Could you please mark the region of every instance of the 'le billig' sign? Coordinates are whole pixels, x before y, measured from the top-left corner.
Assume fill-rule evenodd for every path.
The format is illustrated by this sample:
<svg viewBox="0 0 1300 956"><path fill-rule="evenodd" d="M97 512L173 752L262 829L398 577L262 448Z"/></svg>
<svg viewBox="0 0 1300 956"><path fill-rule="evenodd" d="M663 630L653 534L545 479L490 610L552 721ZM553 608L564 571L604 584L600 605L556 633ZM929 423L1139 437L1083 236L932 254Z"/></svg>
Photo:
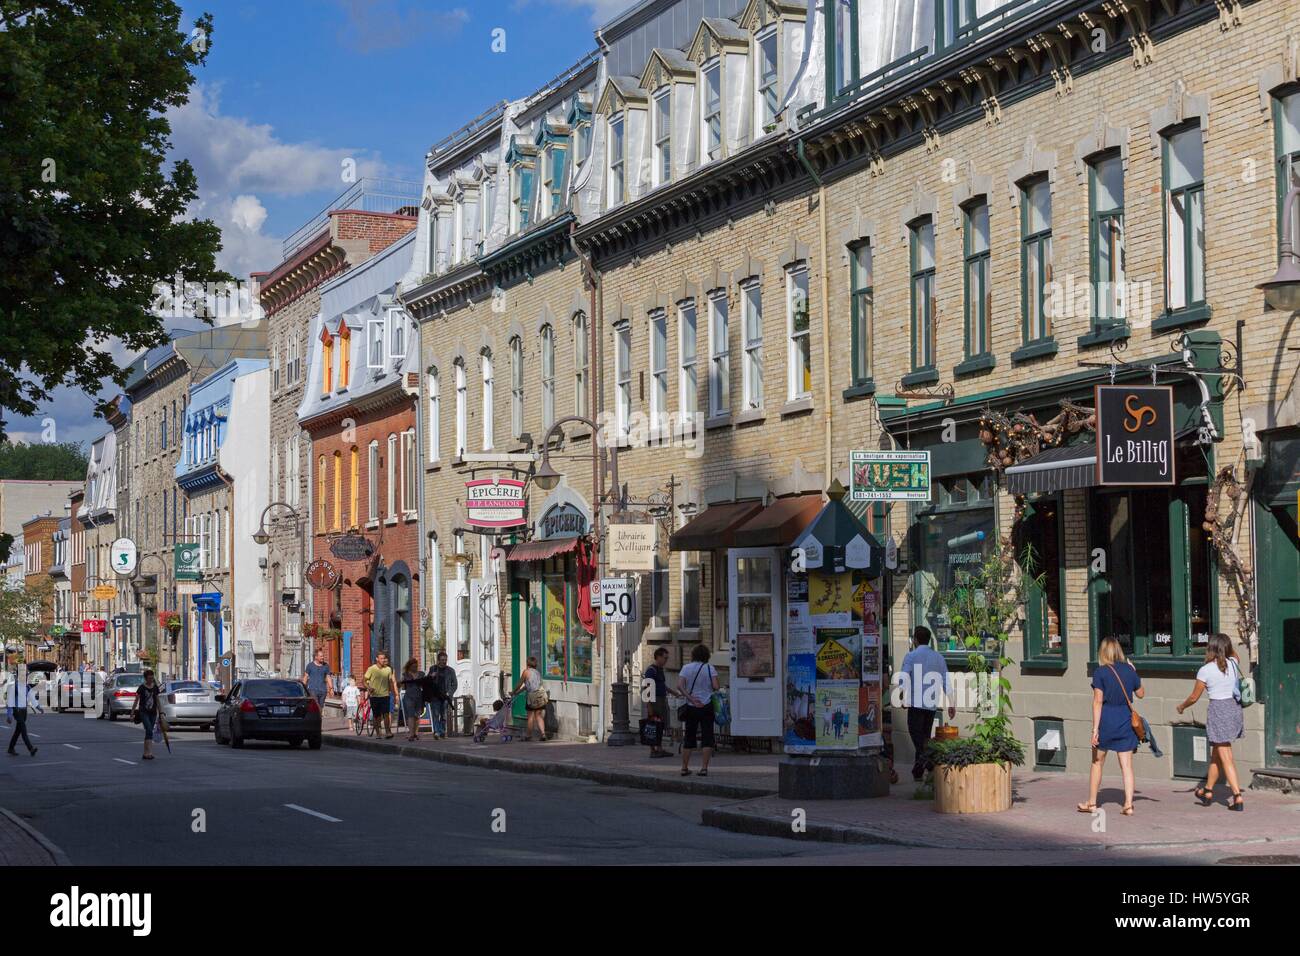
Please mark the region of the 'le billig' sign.
<svg viewBox="0 0 1300 956"><path fill-rule="evenodd" d="M1173 388L1168 386L1138 386L1100 385L1096 388L1097 435L1098 439L1097 478L1100 485L1175 485L1174 423L1173 418Z"/></svg>

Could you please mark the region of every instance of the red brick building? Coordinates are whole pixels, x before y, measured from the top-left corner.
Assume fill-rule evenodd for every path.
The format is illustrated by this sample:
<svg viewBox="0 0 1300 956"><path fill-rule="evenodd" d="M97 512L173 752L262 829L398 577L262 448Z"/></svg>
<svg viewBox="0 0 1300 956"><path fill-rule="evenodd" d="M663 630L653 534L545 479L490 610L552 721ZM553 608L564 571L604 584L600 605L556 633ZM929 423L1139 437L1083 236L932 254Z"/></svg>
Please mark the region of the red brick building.
<svg viewBox="0 0 1300 956"><path fill-rule="evenodd" d="M419 637L419 459L416 446L418 363L411 322L395 296L397 282L409 265L413 233L321 288L321 309L312 326L306 386L298 420L311 442L309 497L312 530L311 557L317 573L309 572L313 594L313 623L324 633L316 638L335 672L359 677L382 649L398 667L408 658L424 659Z"/></svg>
<svg viewBox="0 0 1300 956"><path fill-rule="evenodd" d="M23 524L24 559L24 582L29 589L47 585L50 589L50 595L32 632L25 642L25 659L29 662L42 659L53 659L53 650L47 646L51 641L50 632L55 620L53 586L50 570L54 563L54 535L58 531L61 517L51 514L33 517Z"/></svg>

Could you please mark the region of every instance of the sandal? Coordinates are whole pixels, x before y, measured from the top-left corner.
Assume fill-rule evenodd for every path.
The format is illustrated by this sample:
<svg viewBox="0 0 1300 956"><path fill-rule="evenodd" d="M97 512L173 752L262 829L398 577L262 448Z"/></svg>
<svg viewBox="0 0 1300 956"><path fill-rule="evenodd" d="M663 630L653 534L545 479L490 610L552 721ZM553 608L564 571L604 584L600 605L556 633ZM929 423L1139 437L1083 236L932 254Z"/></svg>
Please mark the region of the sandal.
<svg viewBox="0 0 1300 956"><path fill-rule="evenodd" d="M698 776L704 777L708 775L708 773L707 769L702 769L702 770L698 772Z"/></svg>
<svg viewBox="0 0 1300 956"><path fill-rule="evenodd" d="M1244 811L1245 808L1243 796L1240 791L1237 791L1232 794L1232 800L1229 805L1229 809L1235 811Z"/></svg>
<svg viewBox="0 0 1300 956"><path fill-rule="evenodd" d="M1134 808L1132 804L1128 804L1122 808L1121 813L1126 816L1132 816L1134 813Z"/></svg>
<svg viewBox="0 0 1300 956"><path fill-rule="evenodd" d="M1097 804L1090 804L1080 803L1076 805L1077 811L1081 813L1090 813L1095 812L1097 808Z"/></svg>
<svg viewBox="0 0 1300 956"><path fill-rule="evenodd" d="M1213 802L1212 792L1203 785L1196 788L1194 792L1194 797L1199 801L1201 806L1211 806Z"/></svg>
<svg viewBox="0 0 1300 956"><path fill-rule="evenodd" d="M685 777L691 775L692 771L684 768L681 772L681 776Z"/></svg>

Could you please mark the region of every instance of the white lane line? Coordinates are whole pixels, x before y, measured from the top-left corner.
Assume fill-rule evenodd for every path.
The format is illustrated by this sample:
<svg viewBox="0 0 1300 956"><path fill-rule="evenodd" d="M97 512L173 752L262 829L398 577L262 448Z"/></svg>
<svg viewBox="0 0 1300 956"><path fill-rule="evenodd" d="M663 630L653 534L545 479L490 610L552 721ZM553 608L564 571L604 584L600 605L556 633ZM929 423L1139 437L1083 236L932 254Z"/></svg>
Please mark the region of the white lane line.
<svg viewBox="0 0 1300 956"><path fill-rule="evenodd" d="M42 767L74 763L71 761L55 761L33 760L29 760L12 765L16 767L22 766L33 767Z"/></svg>
<svg viewBox="0 0 1300 956"><path fill-rule="evenodd" d="M285 807L329 822L336 823L343 822L341 819L318 812L295 804L284 804Z"/></svg>
<svg viewBox="0 0 1300 956"><path fill-rule="evenodd" d="M63 746L76 750L82 749L79 746L67 743L64 743Z"/></svg>
<svg viewBox="0 0 1300 956"><path fill-rule="evenodd" d="M138 764L132 761L121 758L111 758L118 762L129 765L134 766Z"/></svg>

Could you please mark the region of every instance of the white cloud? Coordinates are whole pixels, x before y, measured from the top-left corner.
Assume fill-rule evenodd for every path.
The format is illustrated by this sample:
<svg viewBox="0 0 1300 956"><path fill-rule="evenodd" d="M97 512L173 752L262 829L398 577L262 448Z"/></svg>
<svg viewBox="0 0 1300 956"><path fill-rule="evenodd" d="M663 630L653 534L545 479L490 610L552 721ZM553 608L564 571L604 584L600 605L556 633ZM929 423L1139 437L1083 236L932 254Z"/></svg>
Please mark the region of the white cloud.
<svg viewBox="0 0 1300 956"><path fill-rule="evenodd" d="M463 7L435 11L409 5L401 0L342 0L348 19L347 27L338 34L344 43L361 53L369 53L406 47L421 41L430 36L443 40L457 35L470 19L470 13Z"/></svg>
<svg viewBox="0 0 1300 956"><path fill-rule="evenodd" d="M255 233L259 231L267 216L267 210L256 196L242 194L234 197L231 206L231 219L234 225L245 232Z"/></svg>

